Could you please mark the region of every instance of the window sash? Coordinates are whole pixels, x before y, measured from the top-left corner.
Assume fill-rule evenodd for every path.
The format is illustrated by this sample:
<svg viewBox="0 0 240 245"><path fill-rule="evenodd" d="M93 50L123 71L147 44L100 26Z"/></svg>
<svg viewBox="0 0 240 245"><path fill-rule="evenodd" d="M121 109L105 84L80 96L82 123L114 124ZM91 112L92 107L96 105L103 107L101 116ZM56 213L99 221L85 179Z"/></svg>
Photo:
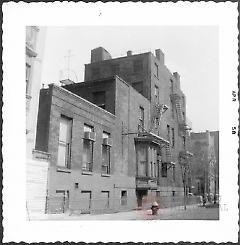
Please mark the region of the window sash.
<svg viewBox="0 0 240 245"><path fill-rule="evenodd" d="M83 139L83 146L82 163L82 170L89 171L91 172L92 171L93 161L93 142L89 140L85 139Z"/></svg>
<svg viewBox="0 0 240 245"><path fill-rule="evenodd" d="M110 173L110 146L106 145L102 145L102 172L108 174Z"/></svg>

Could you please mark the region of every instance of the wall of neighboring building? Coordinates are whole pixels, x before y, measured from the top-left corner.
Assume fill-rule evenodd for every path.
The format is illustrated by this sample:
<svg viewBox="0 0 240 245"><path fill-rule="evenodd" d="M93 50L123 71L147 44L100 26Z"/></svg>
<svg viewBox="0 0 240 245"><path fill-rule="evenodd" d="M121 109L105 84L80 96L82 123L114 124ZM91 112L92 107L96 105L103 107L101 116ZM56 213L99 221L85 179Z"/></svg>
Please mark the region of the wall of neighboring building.
<svg viewBox="0 0 240 245"><path fill-rule="evenodd" d="M116 75L120 77L125 81L130 84L134 86L135 82L136 83L142 82L142 93L146 98L150 98L150 70L149 61L150 53L144 53L142 54L132 55L124 57L105 60L91 63L85 65L85 74L84 81L89 81L97 79L107 78ZM138 64L135 62L141 62Z"/></svg>
<svg viewBox="0 0 240 245"><path fill-rule="evenodd" d="M44 52L46 35L46 27L26 26L26 66L27 74L26 80L28 80L26 87L26 123L27 153L27 157L30 158L32 157L32 151L35 147L36 129L39 98L39 94L41 86L41 80L42 64Z"/></svg>
<svg viewBox="0 0 240 245"><path fill-rule="evenodd" d="M193 185L195 186L194 191L195 193L200 194L206 193L210 194L215 194L215 170L216 160L214 148L214 138L209 131L199 133L191 133L192 152L194 153L192 168L192 173Z"/></svg>
<svg viewBox="0 0 240 245"><path fill-rule="evenodd" d="M94 93L97 92L105 92L105 110L109 111L110 113L115 114L115 82L114 84L115 79L114 77L110 77L112 78L98 80L97 83L94 81L85 82L73 84L64 86L64 88L72 92L89 101L93 103L95 103L94 98Z"/></svg>
<svg viewBox="0 0 240 245"><path fill-rule="evenodd" d="M39 93L41 85L41 81L42 65L44 53L46 33L46 27L27 26L26 29L26 207L29 220L33 217L33 213L43 214L45 213L47 184L48 179L49 155L44 152L35 151L36 132L39 97Z"/></svg>

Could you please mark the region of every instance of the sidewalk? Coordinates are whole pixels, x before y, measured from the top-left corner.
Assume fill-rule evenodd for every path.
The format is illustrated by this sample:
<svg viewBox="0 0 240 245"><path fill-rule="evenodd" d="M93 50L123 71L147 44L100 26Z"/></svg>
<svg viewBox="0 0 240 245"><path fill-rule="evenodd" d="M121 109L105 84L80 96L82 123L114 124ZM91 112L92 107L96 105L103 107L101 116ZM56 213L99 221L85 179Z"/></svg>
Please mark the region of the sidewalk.
<svg viewBox="0 0 240 245"><path fill-rule="evenodd" d="M214 207L215 208L208 208L202 207L197 204L193 205L188 205L186 211L183 206L180 206L172 208L166 208L158 210L158 215L152 215L151 210L134 210L125 212L121 212L108 214L81 214L79 215L67 213L61 214L54 214L36 215L32 215L30 220L169 220L180 220L178 219L192 220L196 219L197 220L215 220L219 219L219 209Z"/></svg>

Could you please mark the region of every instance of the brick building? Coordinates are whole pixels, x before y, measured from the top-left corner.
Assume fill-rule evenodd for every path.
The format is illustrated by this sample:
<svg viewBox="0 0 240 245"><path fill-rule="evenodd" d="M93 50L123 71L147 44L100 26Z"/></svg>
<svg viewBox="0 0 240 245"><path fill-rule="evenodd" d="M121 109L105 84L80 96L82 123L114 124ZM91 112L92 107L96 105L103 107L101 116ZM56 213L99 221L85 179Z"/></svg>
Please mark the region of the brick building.
<svg viewBox="0 0 240 245"><path fill-rule="evenodd" d="M196 133L191 133L191 137L192 151L194 155L192 163L192 179L194 188L193 191L196 194L200 195L207 194L213 197L218 191L218 132L216 131L213 132L207 131L206 132Z"/></svg>
<svg viewBox="0 0 240 245"><path fill-rule="evenodd" d="M147 197L156 199L164 206L172 205L177 197L181 200L184 193L182 170L183 165L189 162L189 139L188 128L186 124L186 99L180 88L180 78L177 73L171 74L164 63L164 55L160 50L156 50L156 56L150 53L134 55L129 51L126 57L112 59L110 54L104 48L98 48L91 51L91 63L85 66L85 81L81 83L71 84L61 87L51 84L48 89L41 90L38 123L38 130L36 148L41 151L45 151L51 154L51 165L49 173L48 196L49 200L48 205L49 210L61 210L65 209L78 210L82 212L115 211L135 208L143 205Z"/></svg>

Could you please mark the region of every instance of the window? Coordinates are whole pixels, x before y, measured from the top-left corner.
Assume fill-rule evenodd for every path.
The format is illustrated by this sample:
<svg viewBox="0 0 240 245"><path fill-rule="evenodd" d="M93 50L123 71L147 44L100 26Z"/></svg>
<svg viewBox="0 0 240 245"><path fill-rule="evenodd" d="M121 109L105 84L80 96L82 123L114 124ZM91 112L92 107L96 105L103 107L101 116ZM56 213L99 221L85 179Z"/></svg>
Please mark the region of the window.
<svg viewBox="0 0 240 245"><path fill-rule="evenodd" d="M162 163L162 172L161 170L162 177L167 177L167 163Z"/></svg>
<svg viewBox="0 0 240 245"><path fill-rule="evenodd" d="M155 62L155 74L154 75L158 78L159 73L158 72L158 66Z"/></svg>
<svg viewBox="0 0 240 245"><path fill-rule="evenodd" d="M139 127L140 131L142 131L143 133L144 129L144 108L143 107L139 107L140 111L140 113L139 117L140 115L139 120Z"/></svg>
<svg viewBox="0 0 240 245"><path fill-rule="evenodd" d="M158 127L160 123L159 122L159 118L155 118L155 128L157 128Z"/></svg>
<svg viewBox="0 0 240 245"><path fill-rule="evenodd" d="M72 119L68 118L64 116L61 116L60 121L59 139L58 146L58 160L57 165L61 167L70 168L71 154L71 146L72 128Z"/></svg>
<svg viewBox="0 0 240 245"><path fill-rule="evenodd" d="M109 191L101 191L102 202L103 204L103 209L108 208L109 208L109 198L110 194L109 196Z"/></svg>
<svg viewBox="0 0 240 245"><path fill-rule="evenodd" d="M175 132L173 127L172 129L172 148L176 147L175 146Z"/></svg>
<svg viewBox="0 0 240 245"><path fill-rule="evenodd" d="M182 112L183 118L185 121L185 112L184 111Z"/></svg>
<svg viewBox="0 0 240 245"><path fill-rule="evenodd" d="M172 100L171 101L171 109L172 117L174 120L174 104Z"/></svg>
<svg viewBox="0 0 240 245"><path fill-rule="evenodd" d="M186 139L184 135L183 137L183 144L184 148L186 145Z"/></svg>
<svg viewBox="0 0 240 245"><path fill-rule="evenodd" d="M160 197L160 191L156 191L156 197Z"/></svg>
<svg viewBox="0 0 240 245"><path fill-rule="evenodd" d="M111 149L110 145L104 144L102 144L102 173L109 174L110 174L110 147ZM103 132L103 139L108 139L110 138L110 134L105 132Z"/></svg>
<svg viewBox="0 0 240 245"><path fill-rule="evenodd" d="M160 154L157 154L157 177L160 177Z"/></svg>
<svg viewBox="0 0 240 245"><path fill-rule="evenodd" d="M175 166L173 166L173 181L175 181L175 174L176 176L175 171Z"/></svg>
<svg viewBox="0 0 240 245"><path fill-rule="evenodd" d="M175 191L172 191L172 196L175 196Z"/></svg>
<svg viewBox="0 0 240 245"><path fill-rule="evenodd" d="M143 92L143 82L141 81L137 82L132 83L132 87L140 93L142 94Z"/></svg>
<svg viewBox="0 0 240 245"><path fill-rule="evenodd" d="M78 189L79 185L78 183L75 183L75 189Z"/></svg>
<svg viewBox="0 0 240 245"><path fill-rule="evenodd" d="M147 176L147 147L143 145L138 145L137 154L138 164L137 168L138 172L138 176Z"/></svg>
<svg viewBox="0 0 240 245"><path fill-rule="evenodd" d="M156 149L154 147L150 147L150 154L151 152L150 159L150 177L154 177L153 178L157 177L157 167L156 156L157 158Z"/></svg>
<svg viewBox="0 0 240 245"><path fill-rule="evenodd" d="M121 191L121 205L123 206L127 205L127 191L125 190L123 191Z"/></svg>
<svg viewBox="0 0 240 245"><path fill-rule="evenodd" d="M174 90L173 81L174 80L170 79L170 88L172 95L174 92Z"/></svg>
<svg viewBox="0 0 240 245"><path fill-rule="evenodd" d="M170 140L170 127L171 126L167 125L167 139Z"/></svg>
<svg viewBox="0 0 240 245"><path fill-rule="evenodd" d="M134 72L138 72L143 70L143 65L142 60L136 60L133 62L133 66Z"/></svg>
<svg viewBox="0 0 240 245"><path fill-rule="evenodd" d="M103 109L105 109L106 104L105 106L106 100L105 91L97 91L99 92L94 92L93 95L93 103L102 108Z"/></svg>
<svg viewBox="0 0 240 245"><path fill-rule="evenodd" d="M30 81L31 67L27 62L26 65L26 94L29 94L30 92Z"/></svg>
<svg viewBox="0 0 240 245"><path fill-rule="evenodd" d="M83 171L87 171L91 172L92 171L93 163L93 147L94 141L90 139L84 138L83 141L83 156L82 154L83 160L82 169ZM84 124L84 133L87 132L93 132L94 130L95 129L91 126Z"/></svg>
<svg viewBox="0 0 240 245"><path fill-rule="evenodd" d="M159 101L159 88L156 84L154 90L155 103L157 103L158 105Z"/></svg>

